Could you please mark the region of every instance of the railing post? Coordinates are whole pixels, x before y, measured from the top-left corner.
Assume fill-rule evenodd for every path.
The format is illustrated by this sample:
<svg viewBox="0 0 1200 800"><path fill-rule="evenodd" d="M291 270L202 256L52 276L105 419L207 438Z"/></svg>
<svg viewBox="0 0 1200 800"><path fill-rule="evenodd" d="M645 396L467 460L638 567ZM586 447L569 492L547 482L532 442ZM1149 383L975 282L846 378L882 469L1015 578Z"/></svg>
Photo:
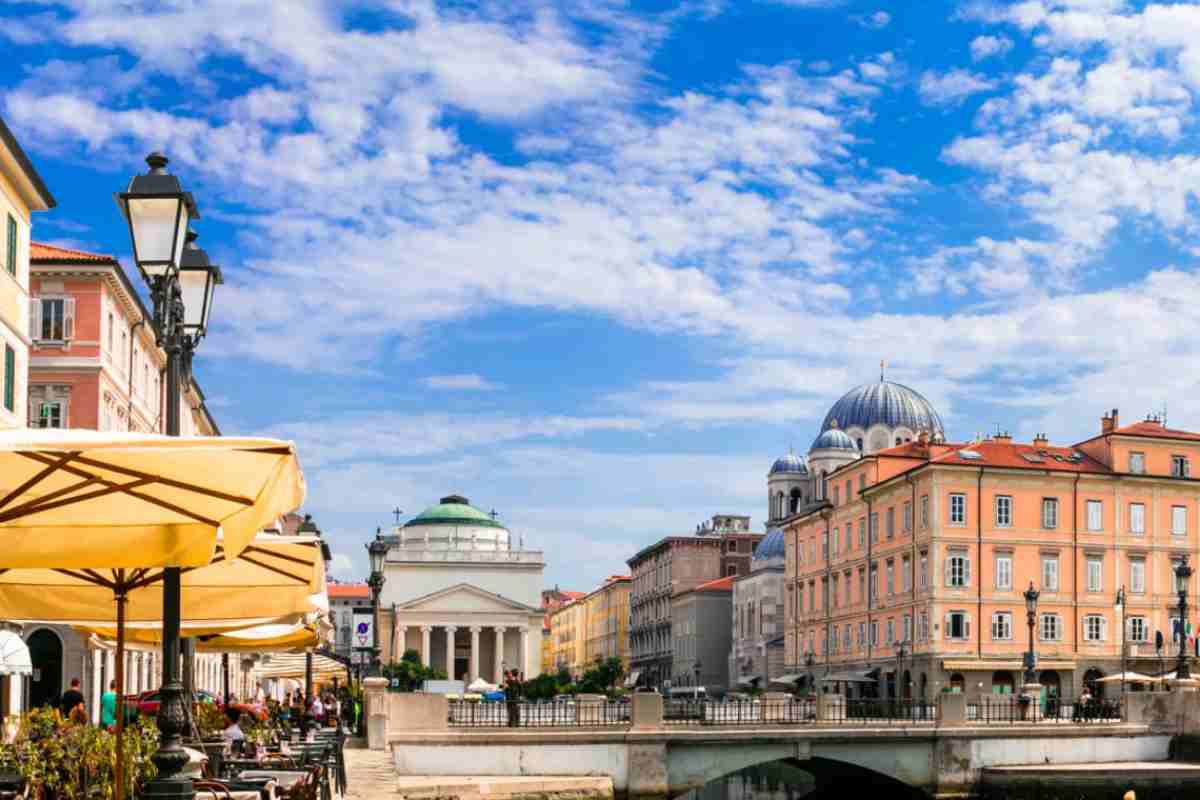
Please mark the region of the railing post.
<svg viewBox="0 0 1200 800"><path fill-rule="evenodd" d="M949 726L958 726L965 725L967 721L966 705L966 696L961 693L942 693L939 698L938 705L938 721L940 725Z"/></svg>
<svg viewBox="0 0 1200 800"><path fill-rule="evenodd" d="M367 723L367 736L369 750L385 750L387 737L388 700L386 691L388 684L388 679L380 677L371 677L363 680Z"/></svg>
<svg viewBox="0 0 1200 800"><path fill-rule="evenodd" d="M657 729L662 727L663 721L663 697L657 693L645 692L640 692L632 694L631 703L631 727L636 730L641 729Z"/></svg>
<svg viewBox="0 0 1200 800"><path fill-rule="evenodd" d="M826 694L822 693L817 696L817 718L819 722L827 722L834 723L845 720L846 700L843 694Z"/></svg>

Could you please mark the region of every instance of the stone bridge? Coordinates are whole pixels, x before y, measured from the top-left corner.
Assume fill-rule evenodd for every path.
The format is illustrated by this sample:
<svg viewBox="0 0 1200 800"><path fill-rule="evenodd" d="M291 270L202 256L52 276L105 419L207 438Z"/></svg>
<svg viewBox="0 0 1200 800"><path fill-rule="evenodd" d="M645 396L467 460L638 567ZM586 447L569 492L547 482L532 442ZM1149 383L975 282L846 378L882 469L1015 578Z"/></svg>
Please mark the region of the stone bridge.
<svg viewBox="0 0 1200 800"><path fill-rule="evenodd" d="M373 733L371 746L391 748L398 775L608 775L619 797L642 798L673 796L743 768L786 759L812 774L818 786L855 776L896 782L936 797L969 794L985 768L1003 766L1165 761L1172 734L1200 727L1200 695L1179 693L1131 694L1125 720L1105 723L1031 722L980 724L966 722L961 695L949 698L937 721L839 724L686 727L663 724L661 699L654 695L635 695L631 723L623 726L482 729L449 727L446 699L431 695L391 695L367 701Z"/></svg>

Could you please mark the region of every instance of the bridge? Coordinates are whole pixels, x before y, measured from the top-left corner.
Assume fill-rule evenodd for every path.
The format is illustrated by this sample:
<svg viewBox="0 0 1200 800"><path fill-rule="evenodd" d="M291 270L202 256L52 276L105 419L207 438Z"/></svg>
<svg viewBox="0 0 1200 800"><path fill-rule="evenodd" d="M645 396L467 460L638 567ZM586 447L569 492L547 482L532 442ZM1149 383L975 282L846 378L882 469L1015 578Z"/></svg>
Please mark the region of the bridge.
<svg viewBox="0 0 1200 800"><path fill-rule="evenodd" d="M479 717L437 695L368 693L370 745L391 748L398 775L610 775L619 798L660 798L675 795L750 766L787 759L814 776L818 786L856 776L907 786L933 796L961 796L975 788L984 769L1010 766L1165 761L1173 734L1200 730L1200 693L1131 693L1121 713L1094 717L1045 713L1019 706L1015 697L1004 700L1015 713L995 713L984 700L969 703L963 695L946 695L924 709L906 705L902 714L856 715L841 696L826 694L808 708L790 699L757 703L754 714L738 710L736 719L720 714L720 704L681 719L664 710L658 695L636 695L623 707L600 700L579 702L566 712L528 709L530 717L509 728L503 704Z"/></svg>

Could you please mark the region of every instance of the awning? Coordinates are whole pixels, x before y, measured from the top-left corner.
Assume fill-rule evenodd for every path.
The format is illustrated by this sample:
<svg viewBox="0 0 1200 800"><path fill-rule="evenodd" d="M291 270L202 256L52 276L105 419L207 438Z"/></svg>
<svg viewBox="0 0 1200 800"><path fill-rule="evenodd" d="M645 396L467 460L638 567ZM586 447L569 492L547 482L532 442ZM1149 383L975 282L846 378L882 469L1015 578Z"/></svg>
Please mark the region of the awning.
<svg viewBox="0 0 1200 800"><path fill-rule="evenodd" d="M807 676L803 674L787 674L772 679L768 682L775 684L794 684Z"/></svg>
<svg viewBox="0 0 1200 800"><path fill-rule="evenodd" d="M624 683L624 688L632 688L636 685L641 675L641 670L633 670L628 674Z"/></svg>
<svg viewBox="0 0 1200 800"><path fill-rule="evenodd" d="M0 631L0 674L15 675L32 675L31 655L27 646L20 636L11 631Z"/></svg>
<svg viewBox="0 0 1200 800"><path fill-rule="evenodd" d="M737 685L742 686L752 686L757 682L762 680L762 676L758 675L749 675L745 676L741 676L737 681Z"/></svg>
<svg viewBox="0 0 1200 800"><path fill-rule="evenodd" d="M1023 671L1024 667L1021 657L1015 657L1011 659L977 660L973 659L943 659L943 668L947 671ZM1036 668L1039 672L1045 670L1073 670L1077 667L1074 660L1039 660Z"/></svg>
<svg viewBox="0 0 1200 800"><path fill-rule="evenodd" d="M835 673L821 678L821 682L832 683L877 683L876 677L869 677L863 673Z"/></svg>
<svg viewBox="0 0 1200 800"><path fill-rule="evenodd" d="M1134 672L1126 672L1124 673L1117 673L1100 678L1095 681L1098 683L1114 683L1123 681L1129 683L1155 683L1173 679L1173 672L1171 678L1167 678L1152 676Z"/></svg>

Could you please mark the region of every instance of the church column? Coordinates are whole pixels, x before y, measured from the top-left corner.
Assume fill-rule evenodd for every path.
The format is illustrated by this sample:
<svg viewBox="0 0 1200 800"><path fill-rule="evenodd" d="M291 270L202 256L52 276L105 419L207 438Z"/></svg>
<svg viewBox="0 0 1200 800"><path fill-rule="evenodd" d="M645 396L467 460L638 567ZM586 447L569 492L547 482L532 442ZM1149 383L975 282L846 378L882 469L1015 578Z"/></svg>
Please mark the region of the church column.
<svg viewBox="0 0 1200 800"><path fill-rule="evenodd" d="M431 630L431 626L421 625L422 636L421 659L422 664L426 667L431 667L431 643L430 638Z"/></svg>
<svg viewBox="0 0 1200 800"><path fill-rule="evenodd" d="M498 684L503 681L504 643L504 635L505 629L502 625L494 628L495 636L494 667L494 682Z"/></svg>
<svg viewBox="0 0 1200 800"><path fill-rule="evenodd" d="M518 659L518 667L523 677L527 676L528 670L528 627L521 627L519 641L520 651Z"/></svg>
<svg viewBox="0 0 1200 800"><path fill-rule="evenodd" d="M469 677L470 681L474 681L480 677L479 670L480 634L481 630L481 626L471 626L470 631L471 635Z"/></svg>
<svg viewBox="0 0 1200 800"><path fill-rule="evenodd" d="M407 626L400 624L397 628L397 635L398 639L396 647L396 651L392 655L392 661L397 662L401 660L407 648Z"/></svg>
<svg viewBox="0 0 1200 800"><path fill-rule="evenodd" d="M455 679L455 636L457 629L455 626L445 626L446 640L446 673L448 678L452 680Z"/></svg>
<svg viewBox="0 0 1200 800"><path fill-rule="evenodd" d="M103 681L103 676L102 665L104 657L104 652L98 649L92 649L92 684L90 693L92 697L91 706L93 722L99 724L99 710L100 696L102 692L101 685Z"/></svg>

